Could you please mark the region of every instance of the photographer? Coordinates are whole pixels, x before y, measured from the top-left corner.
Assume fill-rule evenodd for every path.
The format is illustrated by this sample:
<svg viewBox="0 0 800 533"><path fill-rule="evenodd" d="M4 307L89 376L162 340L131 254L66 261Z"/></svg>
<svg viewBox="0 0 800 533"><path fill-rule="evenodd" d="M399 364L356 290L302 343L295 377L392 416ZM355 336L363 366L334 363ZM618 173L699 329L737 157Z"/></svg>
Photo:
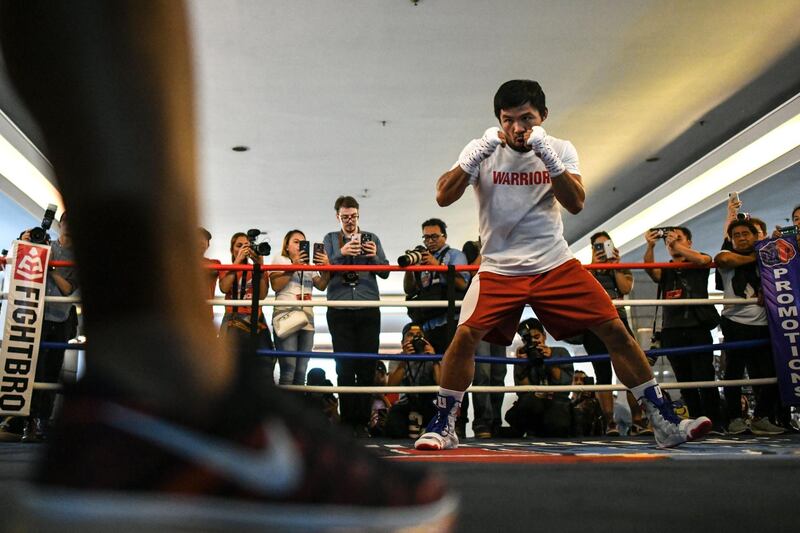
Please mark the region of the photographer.
<svg viewBox="0 0 800 533"><path fill-rule="evenodd" d="M605 415L596 396L596 392L586 391L578 392L576 391L571 393L572 423L572 436L580 437L602 435L605 431ZM583 371L578 370L574 373L572 385L594 385L595 381L591 376L587 376Z"/></svg>
<svg viewBox="0 0 800 533"><path fill-rule="evenodd" d="M757 229L751 221L737 220L728 225L728 237L734 249L721 251L715 258L717 269L722 279L725 298L751 298L760 296L761 286L754 247L757 240ZM721 328L726 342L765 339L770 338L765 307L757 304L726 305L722 312ZM772 349L767 348L729 349L725 351L726 357L725 380L737 380L743 378L745 367L749 378L754 379L775 376ZM770 417L775 417L778 392L776 384L753 387L756 398L754 417L749 428L755 435L775 435L783 433L783 429L770 422ZM741 387L724 387L729 419L728 432L734 434L744 433L748 427L741 415Z"/></svg>
<svg viewBox="0 0 800 533"><path fill-rule="evenodd" d="M273 313L273 327L277 349L281 351L289 351L310 352L313 347L315 329L313 307L293 307L275 306ZM270 275L270 282L276 294L276 300L311 301L313 289L325 290L330 279L330 272L288 271L272 271ZM304 233L295 229L287 232L283 240L280 255L276 254L272 264L288 265L293 264L309 264L310 260L307 240ZM279 385L301 385L305 383L308 357L279 357L280 372ZM306 324L293 332L285 334L276 324L281 320L291 320L290 312L305 318ZM313 258L315 264L328 265L328 259L324 252L318 252Z"/></svg>
<svg viewBox="0 0 800 533"><path fill-rule="evenodd" d="M65 342L77 335L77 315L74 305L67 303L57 303L47 302L45 306L44 319L42 329L41 342ZM31 405L30 416L24 421L22 438L22 442L38 442L46 438L50 419L52 415L55 399L56 391L34 390ZM74 267L50 267L46 284L46 296L70 296L77 290L77 273ZM64 358L64 349L40 349L36 369L35 382L57 383ZM67 214L63 213L60 222L60 234L57 240L51 241L49 235L45 235L45 243L51 247L50 261L74 261L71 238L67 221ZM27 230L20 235L20 240L30 242L32 230Z"/></svg>
<svg viewBox="0 0 800 533"><path fill-rule="evenodd" d="M663 306L662 317L662 328L660 334L662 348L670 348L712 344L713 340L710 331L718 325L719 318L714 306ZM687 269L644 269L650 278L659 284L658 290L659 298L668 299L707 299L709 268L691 268ZM643 258L644 262L654 262L654 249L657 241L663 239L672 262L683 262L703 266L708 265L712 262L711 256L693 249L690 229L683 227L651 229L644 234L647 244ZM717 387L702 388L684 388L680 390L691 417L706 416L712 420L714 432L724 433L720 417L720 397ZM668 356L678 382L697 381L714 381L713 351L682 355Z"/></svg>
<svg viewBox="0 0 800 533"><path fill-rule="evenodd" d="M777 238L781 237L786 229L790 229L796 232L800 229L800 204L794 207L791 213L791 223L788 228L782 228L778 224L772 234L772 238ZM800 233L797 233L797 237L798 245L800 245ZM793 230L791 226L794 226Z"/></svg>
<svg viewBox="0 0 800 533"><path fill-rule="evenodd" d="M328 421L333 424L338 424L339 420L339 415L338 411L339 403L337 398L333 393L315 392L305 392L303 395L304 404L311 410L321 412ZM325 370L321 368L313 368L308 371L306 386L325 386L329 387L333 386L330 380L326 378Z"/></svg>
<svg viewBox="0 0 800 533"><path fill-rule="evenodd" d="M461 251L451 248L447 243L447 227L443 220L432 218L422 223L422 239L425 249L421 255L420 265L438 266L443 265L467 265L466 257ZM448 334L447 308L409 308L409 316L416 322L420 323L427 339L434 347L436 353L443 354L453 338ZM404 292L409 296L415 296L417 300L447 300L447 272L414 272L406 271L404 278ZM469 272L458 272L455 277L456 300L461 299L469 281ZM455 319L458 320L458 312Z"/></svg>
<svg viewBox="0 0 800 533"><path fill-rule="evenodd" d="M431 394L402 394L397 402L390 407L385 428L385 436L395 438L416 438L435 413L434 401L435 395ZM433 361L402 361L389 373L388 385L419 386L438 385L440 376L440 363ZM409 323L402 329L402 354L424 354L431 355L435 353L434 348L426 338L420 324Z"/></svg>
<svg viewBox="0 0 800 533"><path fill-rule="evenodd" d="M359 225L359 203L351 196L340 196L334 206L341 230L328 233L323 240L325 252L332 265L382 265L389 264L377 235L363 231ZM381 314L379 308L334 308L328 307L327 318L334 351L378 354L379 344ZM333 272L327 288L328 301L374 301L380 298L377 277L387 278L390 272ZM341 423L351 426L354 435L358 437L369 437L367 426L370 415L370 396L366 394L348 394L341 397ZM339 386L371 386L374 378L375 360L335 359Z"/></svg>
<svg viewBox="0 0 800 533"><path fill-rule="evenodd" d="M612 300L618 300L629 294L633 288L634 280L631 271L627 269L610 269L608 270L592 270L591 273L600 284ZM614 247L609 234L604 231L596 233L589 238L592 246L592 263L620 263L619 251ZM598 392L596 396L602 409L605 423L604 433L609 436L619 436L619 431L613 418L614 395L609 392ZM588 355L605 354L610 352L599 337L588 329L583 335L583 345ZM612 372L611 361L592 361L598 384L612 384ZM647 432L648 423L644 419L643 415L632 394L628 393L627 397L634 419L634 425L638 430ZM619 306L615 308L623 325L630 335L633 336L623 307Z"/></svg>
<svg viewBox="0 0 800 533"><path fill-rule="evenodd" d="M530 318L520 323L518 331L523 340L523 345L516 351L516 358L528 358L528 365L515 365L514 376L515 385L568 385L572 383L574 371L572 363L568 361L571 356L566 349L558 347L552 348L546 345L546 335L540 321L534 318ZM569 435L571 424L570 401L569 392L543 392L529 393L518 393L518 399L504 417L517 436L533 435L543 437L556 436L563 437ZM549 359L567 359L563 365L545 365L544 361Z"/></svg>
<svg viewBox="0 0 800 533"><path fill-rule="evenodd" d="M240 342L245 342L251 334L251 306L226 306L220 329L220 338L232 337ZM219 290L224 293L226 300L251 300L253 296L253 271L219 271ZM231 237L230 246L232 264L242 265L250 263L263 265L263 256L256 253L246 233L238 232ZM258 322L257 349L274 349L269 329L265 320L261 306L258 306ZM259 357L259 361L264 361L263 369L268 379L274 382L275 357ZM262 300L267 296L269 284L267 275L262 275L258 289L258 299Z"/></svg>

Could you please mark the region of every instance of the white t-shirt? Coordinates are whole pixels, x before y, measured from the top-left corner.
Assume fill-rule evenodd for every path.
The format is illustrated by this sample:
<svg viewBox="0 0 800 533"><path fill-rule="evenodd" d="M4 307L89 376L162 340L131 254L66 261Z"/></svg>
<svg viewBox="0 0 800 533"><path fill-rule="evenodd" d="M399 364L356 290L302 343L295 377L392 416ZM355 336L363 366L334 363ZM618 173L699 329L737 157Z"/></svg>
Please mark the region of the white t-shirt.
<svg viewBox="0 0 800 533"><path fill-rule="evenodd" d="M481 163L479 174L471 178L470 183L474 188L479 208L479 229L482 245L481 251L482 259L480 270L505 275L528 275L546 272L564 263L573 257L563 236L563 225L561 217L561 207L552 191L549 173L540 158L532 151L521 153L508 147L498 146L494 153ZM580 174L577 152L571 142L547 136L549 144L560 158L568 171L574 174Z"/></svg>
<svg viewBox="0 0 800 533"><path fill-rule="evenodd" d="M313 277L320 274L310 271L294 271L290 280L281 290L276 292L276 301L291 300L296 301L301 299L301 291L303 300L311 300L313 288ZM314 331L313 312L313 307L302 307L304 308L276 306L273 312L273 322L282 315L293 309L301 309L305 312L309 322L309 324L302 329ZM272 264L283 265L293 264L291 259L282 255L276 255L273 260Z"/></svg>
<svg viewBox="0 0 800 533"><path fill-rule="evenodd" d="M766 311L765 307L754 304L747 304L745 305L727 305L723 307L722 316L730 320L741 324L763 326L768 324ZM732 280L735 273L735 269L718 268L717 270L721 277L723 286L724 298L740 298L741 296L734 294ZM744 294L746 298L752 298L756 296L756 291L749 283L745 285Z"/></svg>

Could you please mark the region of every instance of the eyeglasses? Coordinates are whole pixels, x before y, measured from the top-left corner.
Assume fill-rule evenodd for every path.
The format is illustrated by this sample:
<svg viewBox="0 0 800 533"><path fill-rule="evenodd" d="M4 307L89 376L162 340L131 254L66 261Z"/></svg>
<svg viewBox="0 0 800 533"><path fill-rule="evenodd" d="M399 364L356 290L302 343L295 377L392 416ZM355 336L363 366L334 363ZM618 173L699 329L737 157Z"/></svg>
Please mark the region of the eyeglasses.
<svg viewBox="0 0 800 533"><path fill-rule="evenodd" d="M344 222L357 220L360 216L358 214L354 214L352 215L339 215L340 221L346 221Z"/></svg>
<svg viewBox="0 0 800 533"><path fill-rule="evenodd" d="M422 240L424 241L433 240L437 240L443 236L443 234L435 233L437 234L423 234L422 236Z"/></svg>

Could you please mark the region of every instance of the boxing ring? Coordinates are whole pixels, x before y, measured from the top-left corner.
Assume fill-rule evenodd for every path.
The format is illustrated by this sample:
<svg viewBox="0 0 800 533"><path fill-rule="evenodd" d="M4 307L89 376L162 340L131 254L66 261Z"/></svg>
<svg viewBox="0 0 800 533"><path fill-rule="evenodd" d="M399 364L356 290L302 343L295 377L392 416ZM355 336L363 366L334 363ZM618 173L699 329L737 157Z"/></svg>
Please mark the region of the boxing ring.
<svg viewBox="0 0 800 533"><path fill-rule="evenodd" d="M442 472L461 497L460 531L529 531L534 530L581 531L592 530L639 531L711 528L729 531L751 531L762 526L762 516L767 514L772 530L794 530L793 512L786 508L800 474L800 435L789 433L771 438L746 435L711 437L667 450L656 448L652 436L594 437L570 438L466 439L458 449L433 452L414 451L412 439L366 439L358 442L389 461L420 463ZM208 300L210 306L369 307L403 307L432 306L456 309L461 301L409 302L394 297L370 302L329 302L320 298L307 301L278 301L271 297L261 300ZM26 479L39 452L36 445L0 443L0 481ZM388 361L437 361L442 356L259 350L265 357L355 358ZM476 267L368 266L263 265L262 271L338 271L342 270L399 271L439 270L452 273ZM343 394L398 393L432 393L439 387L332 387L283 385L289 393L313 392ZM472 386L468 392L529 392L626 391L622 384L605 385L529 386ZM713 298L698 300L615 300L616 306L709 305L756 303L755 299L728 300ZM667 355L691 357L694 352L749 346L767 345L769 341L749 341L646 351L653 359ZM662 384L663 389L763 385L777 383L775 378ZM476 362L511 365L528 363L525 358L476 357ZM85 344L42 343L42 347L82 350L89 346L91 339ZM609 355L571 356L569 363L582 363L609 359ZM635 264L617 264L615 268L675 268L674 264ZM253 266L221 265L220 270L251 270ZM78 298L51 297L47 301L78 303ZM59 388L58 384L37 383L34 388ZM589 269L609 269L611 265L585 265Z"/></svg>

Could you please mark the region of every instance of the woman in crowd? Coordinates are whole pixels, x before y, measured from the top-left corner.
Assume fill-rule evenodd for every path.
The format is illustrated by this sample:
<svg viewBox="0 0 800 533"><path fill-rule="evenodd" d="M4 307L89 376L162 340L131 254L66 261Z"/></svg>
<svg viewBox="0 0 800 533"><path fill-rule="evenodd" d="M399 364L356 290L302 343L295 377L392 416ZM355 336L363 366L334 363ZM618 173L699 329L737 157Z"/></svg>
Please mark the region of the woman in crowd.
<svg viewBox="0 0 800 533"><path fill-rule="evenodd" d="M275 306L273 316L273 328L275 332L275 341L278 350L308 352L313 348L314 326L313 307L293 307ZM275 271L270 274L270 280L277 300L310 300L314 286L319 290L325 290L330 280L330 272L290 271ZM280 255L276 255L273 264L284 265L309 263L308 241L302 231L296 229L288 232L284 237ZM304 385L309 358L280 357L280 385L289 384ZM330 263L323 248L313 254L314 264L325 265ZM307 323L295 331L290 330L299 326L291 326L290 322L298 325L302 320L300 313L304 313ZM282 329L278 323L282 321L289 326L289 330ZM301 250L301 242L306 244ZM291 331L286 335L283 331Z"/></svg>
<svg viewBox="0 0 800 533"><path fill-rule="evenodd" d="M219 288L225 295L225 300L250 300L253 295L253 271L246 270L242 271L219 271ZM250 334L251 326L251 306L227 306L220 327L220 337L225 338L231 336L241 342L247 339ZM263 256L258 255L251 247L248 237L245 233L237 232L231 238L230 244L231 258L233 264L243 264L252 263L263 264ZM258 311L258 349L273 349L270 333L260 305ZM269 286L268 276L263 275L260 280L258 290L258 299L266 298ZM265 370L271 378L275 363L275 358L265 358Z"/></svg>

